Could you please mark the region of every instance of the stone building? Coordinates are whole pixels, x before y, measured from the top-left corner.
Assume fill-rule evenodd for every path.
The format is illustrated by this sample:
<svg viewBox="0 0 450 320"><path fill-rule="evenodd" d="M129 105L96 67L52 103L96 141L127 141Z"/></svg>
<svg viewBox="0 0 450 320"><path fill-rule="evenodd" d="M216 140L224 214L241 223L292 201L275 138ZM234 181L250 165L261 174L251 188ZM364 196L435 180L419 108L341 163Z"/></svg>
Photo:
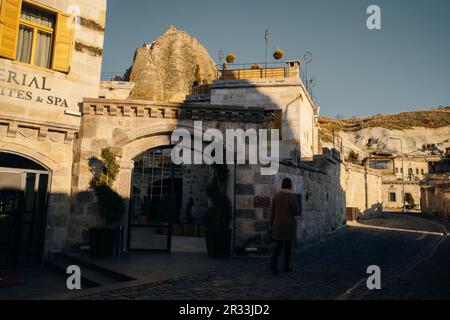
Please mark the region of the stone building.
<svg viewBox="0 0 450 320"><path fill-rule="evenodd" d="M2 190L0 206L1 233L0 265L29 265L40 261L43 249L64 248L70 216L70 203L73 156L74 147L81 120L80 106L84 97L98 97L106 12L106 0L93 1L85 0L0 0L0 186ZM80 16L77 20L70 13L75 11Z"/></svg>
<svg viewBox="0 0 450 320"><path fill-rule="evenodd" d="M430 173L422 183L421 193L422 197L421 202L424 213L439 215L446 221L448 221L450 216L450 148L447 148L445 156L442 160L430 163Z"/></svg>
<svg viewBox="0 0 450 320"><path fill-rule="evenodd" d="M400 156L389 153L381 153L377 152L372 154L369 158L365 160L366 165L373 169L378 171L383 176L382 189L383 206L384 210L394 210L392 211L402 210L404 205L403 196L403 192L405 195L405 203L408 209L420 209L421 203L421 183L426 178L429 173L430 164L437 160L436 156L431 156L423 154L416 154Z"/></svg>
<svg viewBox="0 0 450 320"><path fill-rule="evenodd" d="M215 128L224 133L226 129L282 129L280 140L280 170L276 176L261 176L259 165L245 165L231 166L228 190L228 197L233 201L233 215L234 247L238 250L250 247L263 248L270 244L265 237L268 229L270 201L272 195L279 189L283 177L290 176L294 182L294 190L302 201L304 217L299 226L299 236L304 241L311 241L337 229L345 223L345 195L342 185L345 174L345 169L337 153L318 154L318 141L315 123L318 111L301 79L299 62L276 66L280 74L271 73L270 78L251 79L253 70L245 69L239 71L242 78L230 79L230 74L225 72L220 79L212 82L205 94L188 96L185 103L170 103L117 99L117 93L133 85L128 83L102 83L103 88L109 88L100 99L84 99L81 126L75 154L73 189L73 212L68 245L76 247L87 241L87 227L95 225L98 216L95 207L95 199L89 189L91 174L88 161L91 156L99 154L102 148L111 147L120 160L121 170L116 186L117 190L129 203L130 213L123 222L126 227L124 238L129 239L125 246L131 249L153 248L151 243L143 244L138 239L142 233L142 227L148 224L147 217L143 216L143 207L153 206L153 193L161 195L161 188L150 181L162 181L153 172L162 177L166 186L174 183L180 195L176 200L179 211L176 224L187 224L201 225L207 204L206 189L210 179L211 167L203 165L184 165L176 168L172 177L169 165L166 171L154 164L154 157L167 157L171 133L177 128L184 128L192 132L196 121L202 121L205 129ZM192 221L187 223L189 213Z"/></svg>
<svg viewBox="0 0 450 320"><path fill-rule="evenodd" d="M118 81L101 83L100 76L107 1L69 0L0 0L0 229L0 266L36 265L42 262L42 258L57 252L81 250L88 244L88 230L100 223L96 198L89 184L92 178L92 158L100 156L102 149L111 148L120 166L120 172L113 187L126 201L126 211L121 222L123 250L164 249L171 237L168 229L185 236L202 235L203 216L208 205L206 192L212 173L211 165L175 165L171 160L170 151L173 147L171 137L175 129L183 129L194 135L207 129L215 129L221 133L228 129L281 130L278 174L270 176L261 175L262 164L228 165L230 173L226 190L233 207L233 246L236 251L254 248L263 250L270 245L267 236L271 196L280 188L283 177L291 177L304 217L297 222L300 242L313 241L345 225L346 202L366 213L382 202L381 195L366 187L380 184L380 176L374 171L346 166L336 150L319 150L317 119L319 112L298 61L292 61L265 69L238 67L221 71L219 79L206 86L199 95L195 88L185 102L173 103L128 99L134 83ZM174 207L175 216L167 216L167 205ZM194 146L192 152L201 152L203 147ZM355 191L362 185L366 186L364 193ZM199 120L204 125L196 130Z"/></svg>

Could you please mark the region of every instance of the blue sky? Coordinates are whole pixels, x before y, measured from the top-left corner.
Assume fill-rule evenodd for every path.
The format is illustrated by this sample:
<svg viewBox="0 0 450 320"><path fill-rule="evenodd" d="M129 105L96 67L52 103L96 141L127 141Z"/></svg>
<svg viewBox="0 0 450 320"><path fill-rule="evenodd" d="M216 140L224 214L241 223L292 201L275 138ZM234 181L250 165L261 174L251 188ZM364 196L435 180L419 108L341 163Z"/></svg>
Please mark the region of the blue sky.
<svg viewBox="0 0 450 320"><path fill-rule="evenodd" d="M387 1L365 0L226 0L150 0L108 0L107 27L104 50L103 72L123 72L131 65L134 52L137 47L152 41L165 31L169 24L193 34L206 48L214 60L218 61L218 50L235 54L239 63L264 61L265 44L264 31L268 28L271 35L269 44L271 53L278 47L285 51L287 59L300 59L305 51L313 52L313 60L309 66L309 74L318 80L314 93L323 116L364 116L381 113L392 113L450 105L450 0L391 0ZM371 31L366 28L366 8L372 4L380 5L382 30Z"/></svg>

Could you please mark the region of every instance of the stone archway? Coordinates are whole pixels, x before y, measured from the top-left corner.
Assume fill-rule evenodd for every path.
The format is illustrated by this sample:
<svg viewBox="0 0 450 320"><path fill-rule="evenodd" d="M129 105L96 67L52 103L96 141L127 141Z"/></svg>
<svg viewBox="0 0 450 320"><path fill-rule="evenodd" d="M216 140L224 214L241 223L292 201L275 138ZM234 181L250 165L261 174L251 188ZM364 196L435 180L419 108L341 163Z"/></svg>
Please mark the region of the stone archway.
<svg viewBox="0 0 450 320"><path fill-rule="evenodd" d="M0 235L0 268L10 268L30 266L39 266L42 262L45 243L47 208L51 177L51 170L28 155L17 152L19 148L14 148L15 150L0 148Z"/></svg>
<svg viewBox="0 0 450 320"><path fill-rule="evenodd" d="M174 234L173 249L184 252L189 251L201 252L206 251L206 246L204 249L204 229L199 208L207 208L206 184L210 181L209 170L203 167L187 165L182 168L182 177L177 179L177 183L181 184L183 189L181 203L178 213L180 220L174 223L172 230ZM134 197L132 192L135 166L135 160L153 150L171 146L171 133L170 129L183 128L193 132L193 128L189 126L160 126L158 132L155 128L141 129L131 133L128 136L117 141L115 149L117 154L120 158L121 171L115 185L116 190L127 200L127 209L126 220L123 225L128 226L124 239L131 239L136 230L141 230L141 226L136 226L130 216L135 210L133 201ZM192 212L195 218L188 220L186 212Z"/></svg>
<svg viewBox="0 0 450 320"><path fill-rule="evenodd" d="M4 143L0 142L0 152L6 152L18 155L29 159L45 167L48 171L53 172L57 169L58 165L57 163L43 154L32 149L28 148L25 146L13 143Z"/></svg>

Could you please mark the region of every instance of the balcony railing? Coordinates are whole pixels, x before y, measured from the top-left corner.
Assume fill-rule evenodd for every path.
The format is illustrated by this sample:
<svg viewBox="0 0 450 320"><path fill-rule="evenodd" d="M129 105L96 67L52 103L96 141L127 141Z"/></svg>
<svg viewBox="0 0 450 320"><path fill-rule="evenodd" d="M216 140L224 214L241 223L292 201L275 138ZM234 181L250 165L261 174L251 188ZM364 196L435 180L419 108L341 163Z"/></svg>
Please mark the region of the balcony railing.
<svg viewBox="0 0 450 320"><path fill-rule="evenodd" d="M102 72L101 75L101 81L123 81L123 78L124 72Z"/></svg>
<svg viewBox="0 0 450 320"><path fill-rule="evenodd" d="M268 79L300 78L311 98L313 97L312 90L306 75L301 68L299 62L296 61L292 62L259 63L245 64L225 64L217 66L217 79L222 80L235 80Z"/></svg>

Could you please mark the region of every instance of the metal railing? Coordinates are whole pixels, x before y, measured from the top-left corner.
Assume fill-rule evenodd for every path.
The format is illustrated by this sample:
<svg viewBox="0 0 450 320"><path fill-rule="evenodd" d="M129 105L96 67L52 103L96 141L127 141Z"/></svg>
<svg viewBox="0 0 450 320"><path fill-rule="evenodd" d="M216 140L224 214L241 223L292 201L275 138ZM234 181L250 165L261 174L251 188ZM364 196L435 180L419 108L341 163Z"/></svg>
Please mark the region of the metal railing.
<svg viewBox="0 0 450 320"><path fill-rule="evenodd" d="M125 72L102 72L101 75L101 81L124 81L124 76Z"/></svg>
<svg viewBox="0 0 450 320"><path fill-rule="evenodd" d="M254 79L277 78L293 78L300 77L310 97L313 98L313 91L305 73L300 66L293 64L290 62L274 62L266 63L249 63L235 64L225 63L222 65L217 65L217 79L224 80L237 80Z"/></svg>
<svg viewBox="0 0 450 320"><path fill-rule="evenodd" d="M217 65L217 79L226 80L262 79L267 78L294 78L299 77L304 85L306 90L313 100L313 91L306 74L300 66L293 65L289 62L274 62L266 63L262 63L252 63L234 64L226 63L222 65ZM101 81L124 81L124 76L125 72L101 72ZM209 85L201 85L193 87L200 87L197 89L192 89L193 94L209 94ZM224 67L226 64L226 70Z"/></svg>

